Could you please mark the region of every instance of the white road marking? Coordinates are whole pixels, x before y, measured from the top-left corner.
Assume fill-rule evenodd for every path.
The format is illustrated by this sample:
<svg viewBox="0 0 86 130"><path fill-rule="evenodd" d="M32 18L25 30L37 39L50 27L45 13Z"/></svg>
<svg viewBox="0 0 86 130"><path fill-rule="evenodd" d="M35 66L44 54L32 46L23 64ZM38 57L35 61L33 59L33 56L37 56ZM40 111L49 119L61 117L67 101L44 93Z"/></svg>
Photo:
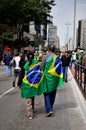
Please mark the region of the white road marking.
<svg viewBox="0 0 86 130"><path fill-rule="evenodd" d="M14 89L16 88L12 88L8 90L7 91L0 95L0 99L1 98L10 92Z"/></svg>

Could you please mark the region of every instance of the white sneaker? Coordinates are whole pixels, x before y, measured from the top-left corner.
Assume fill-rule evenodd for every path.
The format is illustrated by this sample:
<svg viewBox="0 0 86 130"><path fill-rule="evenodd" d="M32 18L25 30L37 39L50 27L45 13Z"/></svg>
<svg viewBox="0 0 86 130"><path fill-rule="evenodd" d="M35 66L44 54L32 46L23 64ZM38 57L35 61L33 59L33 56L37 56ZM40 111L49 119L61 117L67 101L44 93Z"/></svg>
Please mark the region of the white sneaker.
<svg viewBox="0 0 86 130"><path fill-rule="evenodd" d="M29 117L30 120L32 120L32 117Z"/></svg>
<svg viewBox="0 0 86 130"><path fill-rule="evenodd" d="M46 117L48 117L52 115L54 113L51 111L47 113L46 112Z"/></svg>

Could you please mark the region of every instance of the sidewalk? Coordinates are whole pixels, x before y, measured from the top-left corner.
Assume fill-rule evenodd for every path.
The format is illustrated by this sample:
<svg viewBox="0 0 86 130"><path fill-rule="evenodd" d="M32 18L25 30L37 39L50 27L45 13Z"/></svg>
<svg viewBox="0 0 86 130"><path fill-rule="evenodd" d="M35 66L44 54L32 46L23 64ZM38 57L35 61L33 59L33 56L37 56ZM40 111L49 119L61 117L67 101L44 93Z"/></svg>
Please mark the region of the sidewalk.
<svg viewBox="0 0 86 130"><path fill-rule="evenodd" d="M33 120L27 120L25 117L24 119L24 114L20 116L19 120L16 124L14 123L17 128L19 128L20 125L22 127L19 129L18 130L22 129L27 130L86 130L86 101L83 97L82 94L79 89L70 71L69 70L68 77L68 82L63 85L57 92L56 101L55 100L54 111L54 115L51 117L46 117L45 115L44 104L43 95L36 97L36 102L35 107L36 105L36 111L35 116Z"/></svg>
<svg viewBox="0 0 86 130"><path fill-rule="evenodd" d="M67 104L66 103L66 107L68 114L67 116L69 117L69 124L70 128L67 130L86 130L86 101L83 96L79 88L76 83L76 82L73 77L69 69L68 79L68 83L66 85L66 82L63 86L63 88L65 88L66 93L65 91L66 98L64 98L64 100Z"/></svg>
<svg viewBox="0 0 86 130"><path fill-rule="evenodd" d="M54 109L55 111L55 112L54 116L50 118L46 118L45 116L45 119L44 119L41 117L39 125L37 121L36 125L37 123L39 130L44 130L42 129L51 130L86 130L86 101L83 97L82 94L79 89L70 71L69 70L68 78L68 82L63 84L62 88L57 91L57 95ZM41 123L44 122L43 124ZM42 120L46 120L44 121Z"/></svg>
<svg viewBox="0 0 86 130"><path fill-rule="evenodd" d="M35 105L36 111L34 119L32 120L27 119L26 114L25 108L25 104L22 103L23 104L19 110L17 110L15 116L13 118L15 119L10 122L9 129L6 130L10 130L45 130L86 130L86 100L84 98L71 73L69 69L68 78L68 82L63 85L57 92L56 101L55 100L54 111L54 115L51 117L47 117L45 116L44 101L43 95L36 97L35 101ZM25 101L23 102L25 103ZM20 96L20 93L19 94Z"/></svg>

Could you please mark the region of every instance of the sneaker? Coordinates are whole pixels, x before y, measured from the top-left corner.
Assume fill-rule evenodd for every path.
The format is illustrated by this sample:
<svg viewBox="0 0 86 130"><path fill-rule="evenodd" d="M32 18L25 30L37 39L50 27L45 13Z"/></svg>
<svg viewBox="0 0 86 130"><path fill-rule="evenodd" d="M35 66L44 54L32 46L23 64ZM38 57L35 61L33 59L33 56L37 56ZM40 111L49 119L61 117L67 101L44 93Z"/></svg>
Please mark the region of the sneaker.
<svg viewBox="0 0 86 130"><path fill-rule="evenodd" d="M31 120L34 118L30 117L28 118Z"/></svg>
<svg viewBox="0 0 86 130"><path fill-rule="evenodd" d="M13 81L13 87L15 87L15 83Z"/></svg>
<svg viewBox="0 0 86 130"><path fill-rule="evenodd" d="M67 82L67 80L64 81Z"/></svg>
<svg viewBox="0 0 86 130"><path fill-rule="evenodd" d="M52 115L54 113L51 111L47 113L46 112L46 117L48 117Z"/></svg>

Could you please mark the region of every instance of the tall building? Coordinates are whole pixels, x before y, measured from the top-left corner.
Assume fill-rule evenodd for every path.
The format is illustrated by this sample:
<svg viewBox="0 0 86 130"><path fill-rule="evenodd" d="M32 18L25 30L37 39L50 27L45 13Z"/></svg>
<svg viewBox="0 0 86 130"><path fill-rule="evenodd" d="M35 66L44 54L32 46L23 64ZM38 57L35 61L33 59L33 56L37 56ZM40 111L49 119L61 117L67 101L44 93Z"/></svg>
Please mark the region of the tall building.
<svg viewBox="0 0 86 130"><path fill-rule="evenodd" d="M78 47L80 47L86 50L86 19L82 20L81 19L78 23L78 37L77 40L78 38L77 43Z"/></svg>
<svg viewBox="0 0 86 130"><path fill-rule="evenodd" d="M57 35L57 26L55 26L52 24L50 24L48 30L48 44L52 44L56 45Z"/></svg>
<svg viewBox="0 0 86 130"><path fill-rule="evenodd" d="M56 47L60 49L60 40L59 36L56 36Z"/></svg>

